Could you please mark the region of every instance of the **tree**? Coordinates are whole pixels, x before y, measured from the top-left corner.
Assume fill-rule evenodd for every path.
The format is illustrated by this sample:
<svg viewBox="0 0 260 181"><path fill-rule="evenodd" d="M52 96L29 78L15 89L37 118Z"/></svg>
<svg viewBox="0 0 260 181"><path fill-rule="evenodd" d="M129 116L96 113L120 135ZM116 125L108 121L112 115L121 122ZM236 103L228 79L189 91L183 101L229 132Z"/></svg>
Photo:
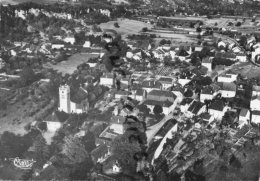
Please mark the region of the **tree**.
<svg viewBox="0 0 260 181"><path fill-rule="evenodd" d="M122 166L123 170L135 170L136 165L136 161L134 158L134 156L136 153L141 151L141 149L138 143L130 143L129 140L129 135L125 134L122 135L117 137L116 137L112 144L112 154L115 159L118 160L119 164Z"/></svg>
<svg viewBox="0 0 260 181"><path fill-rule="evenodd" d="M143 29L142 27L142 32L147 32L148 30L147 26L146 28L145 26Z"/></svg>
<svg viewBox="0 0 260 181"><path fill-rule="evenodd" d="M163 113L163 109L162 106L158 105L155 105L153 109L153 111L155 115L159 115Z"/></svg>
<svg viewBox="0 0 260 181"><path fill-rule="evenodd" d="M87 159L86 159L82 162L78 164L77 163L75 167L73 167L73 168L69 175L69 179L74 180L87 180L91 179L89 177L90 172L94 165L91 159L89 158Z"/></svg>
<svg viewBox="0 0 260 181"><path fill-rule="evenodd" d="M48 146L46 143L46 141L44 137L40 134L35 138L35 140L31 148L31 151L33 151L35 155L36 160L38 165L41 165L45 163L49 158L50 154Z"/></svg>
<svg viewBox="0 0 260 181"><path fill-rule="evenodd" d="M148 115L150 111L150 110L146 105L142 104L140 105L138 105L137 108L138 108L140 112L142 112L146 115Z"/></svg>
<svg viewBox="0 0 260 181"><path fill-rule="evenodd" d="M43 131L47 131L47 123L45 122L40 122L38 126L39 129Z"/></svg>
<svg viewBox="0 0 260 181"><path fill-rule="evenodd" d="M119 28L120 27L117 21L116 23L115 21L114 26L114 27Z"/></svg>
<svg viewBox="0 0 260 181"><path fill-rule="evenodd" d="M28 66L29 67L25 67L22 71L20 75L21 76L20 79L21 80L20 83L21 86L27 86L33 82L34 80L35 82L35 74L32 68Z"/></svg>
<svg viewBox="0 0 260 181"><path fill-rule="evenodd" d="M241 22L237 22L235 26L241 26L243 24Z"/></svg>
<svg viewBox="0 0 260 181"><path fill-rule="evenodd" d="M88 154L86 150L85 149L84 145L80 142L79 138L71 136L67 136L64 138L64 142L62 152L67 158L68 159L64 161L68 164L74 164L82 162L82 160L85 160L88 156Z"/></svg>

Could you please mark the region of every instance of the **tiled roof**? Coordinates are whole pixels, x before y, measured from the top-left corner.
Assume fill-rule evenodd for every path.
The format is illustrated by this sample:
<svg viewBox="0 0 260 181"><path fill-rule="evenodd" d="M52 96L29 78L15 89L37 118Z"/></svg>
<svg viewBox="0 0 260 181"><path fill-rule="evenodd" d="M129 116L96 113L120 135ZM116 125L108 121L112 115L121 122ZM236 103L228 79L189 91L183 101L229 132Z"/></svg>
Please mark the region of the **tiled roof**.
<svg viewBox="0 0 260 181"><path fill-rule="evenodd" d="M255 115L260 116L260 111L252 111L252 115Z"/></svg>
<svg viewBox="0 0 260 181"><path fill-rule="evenodd" d="M152 90L151 93L150 91L148 95L161 96L168 97L176 99L177 97L175 94L169 91L161 90Z"/></svg>
<svg viewBox="0 0 260 181"><path fill-rule="evenodd" d="M232 91L236 91L236 84L234 83L228 83L224 82L222 88L222 90Z"/></svg>
<svg viewBox="0 0 260 181"><path fill-rule="evenodd" d="M239 117L240 116L245 117L247 114L249 110L244 108L240 111Z"/></svg>
<svg viewBox="0 0 260 181"><path fill-rule="evenodd" d="M94 159L96 161L100 158L106 155L109 151L109 149L106 144L102 144L96 148L92 151L91 150L91 155Z"/></svg>
<svg viewBox="0 0 260 181"><path fill-rule="evenodd" d="M253 91L259 91L260 93L260 86L256 85L253 85L252 90Z"/></svg>
<svg viewBox="0 0 260 181"><path fill-rule="evenodd" d="M157 81L165 83L166 82L170 84L172 83L173 79L168 77L162 77Z"/></svg>
<svg viewBox="0 0 260 181"><path fill-rule="evenodd" d="M143 94L147 91L142 89L137 89L136 94L138 96L143 96Z"/></svg>
<svg viewBox="0 0 260 181"><path fill-rule="evenodd" d="M184 98L180 104L180 105L184 105L189 104L194 100L191 98Z"/></svg>
<svg viewBox="0 0 260 181"><path fill-rule="evenodd" d="M200 114L200 117L204 120L209 120L211 117L212 116L208 113L207 112Z"/></svg>
<svg viewBox="0 0 260 181"><path fill-rule="evenodd" d="M205 104L198 101L193 101L193 102L188 109L188 111L194 113L192 114L197 114L199 111Z"/></svg>
<svg viewBox="0 0 260 181"><path fill-rule="evenodd" d="M156 88L160 89L162 85L160 82L152 80L147 80L143 82L142 85L143 88Z"/></svg>
<svg viewBox="0 0 260 181"><path fill-rule="evenodd" d="M224 107L224 102L219 100L216 101L209 106L209 109L221 111L223 111Z"/></svg>
<svg viewBox="0 0 260 181"><path fill-rule="evenodd" d="M75 103L80 104L83 100L87 99L88 95L88 93L84 88L80 87L77 92L78 93L76 93L72 96L71 97L71 101Z"/></svg>
<svg viewBox="0 0 260 181"><path fill-rule="evenodd" d="M165 102L160 101L150 100L145 100L143 104L147 105L151 105L156 106L154 105L159 105L163 107L170 107L173 103L169 101L163 101Z"/></svg>
<svg viewBox="0 0 260 181"><path fill-rule="evenodd" d="M214 90L212 86L207 86L203 88L201 92L201 94L208 94L212 95L214 92Z"/></svg>

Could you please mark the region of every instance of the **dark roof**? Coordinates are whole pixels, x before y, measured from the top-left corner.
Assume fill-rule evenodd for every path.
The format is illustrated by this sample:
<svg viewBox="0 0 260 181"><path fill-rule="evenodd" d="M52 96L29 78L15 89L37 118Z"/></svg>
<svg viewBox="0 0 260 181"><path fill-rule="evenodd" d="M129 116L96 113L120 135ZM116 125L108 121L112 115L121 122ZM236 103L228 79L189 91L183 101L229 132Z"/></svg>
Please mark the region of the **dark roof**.
<svg viewBox="0 0 260 181"><path fill-rule="evenodd" d="M193 102L188 109L188 111L194 113L192 114L197 114L199 111L205 104L198 101L193 101Z"/></svg>
<svg viewBox="0 0 260 181"><path fill-rule="evenodd" d="M209 120L211 117L212 116L208 113L207 112L200 114L200 117L204 120Z"/></svg>
<svg viewBox="0 0 260 181"><path fill-rule="evenodd" d="M160 96L172 98L176 99L177 97L175 94L169 91L161 90L152 90L148 95Z"/></svg>
<svg viewBox="0 0 260 181"><path fill-rule="evenodd" d="M216 53L215 57L218 58L225 58L227 59L232 58L230 59L236 58L236 55L234 53L228 52L223 52L225 53L221 52L217 52L219 53Z"/></svg>
<svg viewBox="0 0 260 181"><path fill-rule="evenodd" d="M209 106L209 109L218 110L219 111L223 111L223 110L225 106L223 101L218 100L216 101Z"/></svg>
<svg viewBox="0 0 260 181"><path fill-rule="evenodd" d="M249 110L245 108L243 108L240 112L239 116L245 117L247 114Z"/></svg>
<svg viewBox="0 0 260 181"><path fill-rule="evenodd" d="M160 82L152 80L147 80L143 82L142 85L143 88L156 88L160 89L162 85Z"/></svg>
<svg viewBox="0 0 260 181"><path fill-rule="evenodd" d="M88 93L84 88L80 87L77 92L73 95L71 97L71 101L75 103L79 104L86 99L87 99L88 95Z"/></svg>
<svg viewBox="0 0 260 181"><path fill-rule="evenodd" d="M106 144L102 144L96 148L92 151L91 150L91 155L94 161L96 161L100 158L102 157L109 152L109 149Z"/></svg>
<svg viewBox="0 0 260 181"><path fill-rule="evenodd" d="M212 86L207 86L203 88L201 92L201 94L208 94L212 95L214 92L214 90Z"/></svg>
<svg viewBox="0 0 260 181"><path fill-rule="evenodd" d="M210 57L206 57L202 59L202 63L212 63L212 59Z"/></svg>
<svg viewBox="0 0 260 181"><path fill-rule="evenodd" d="M172 78L166 77L162 77L157 81L161 82L166 83L164 82L171 84L173 80Z"/></svg>
<svg viewBox="0 0 260 181"><path fill-rule="evenodd" d="M260 111L252 111L252 115L259 115L260 117Z"/></svg>
<svg viewBox="0 0 260 181"><path fill-rule="evenodd" d="M224 82L222 85L222 90L232 91L236 91L236 84L234 83L228 83Z"/></svg>
<svg viewBox="0 0 260 181"><path fill-rule="evenodd" d="M143 104L147 105L151 105L156 106L154 105L159 105L163 107L170 107L173 103L169 101L161 101L149 100L145 100Z"/></svg>
<svg viewBox="0 0 260 181"><path fill-rule="evenodd" d="M142 89L137 89L136 94L136 95L140 96L144 96L142 95L147 91Z"/></svg>
<svg viewBox="0 0 260 181"><path fill-rule="evenodd" d="M184 98L180 104L180 105L184 105L189 104L194 100L191 98Z"/></svg>

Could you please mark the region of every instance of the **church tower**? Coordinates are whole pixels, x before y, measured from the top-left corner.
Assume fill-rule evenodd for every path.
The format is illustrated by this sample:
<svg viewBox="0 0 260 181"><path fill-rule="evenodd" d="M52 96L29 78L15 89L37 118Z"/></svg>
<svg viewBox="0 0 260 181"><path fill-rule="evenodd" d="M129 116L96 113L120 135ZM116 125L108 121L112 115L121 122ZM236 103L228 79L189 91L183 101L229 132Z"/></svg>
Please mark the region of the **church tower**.
<svg viewBox="0 0 260 181"><path fill-rule="evenodd" d="M67 113L70 113L71 112L70 105L70 87L66 84L59 87L59 111L63 111Z"/></svg>

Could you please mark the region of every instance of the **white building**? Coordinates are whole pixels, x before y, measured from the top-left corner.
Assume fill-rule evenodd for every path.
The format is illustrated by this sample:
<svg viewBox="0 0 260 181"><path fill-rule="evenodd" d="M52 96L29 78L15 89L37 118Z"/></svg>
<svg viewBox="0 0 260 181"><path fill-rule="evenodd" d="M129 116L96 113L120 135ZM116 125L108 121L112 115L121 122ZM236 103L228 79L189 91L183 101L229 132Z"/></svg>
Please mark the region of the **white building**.
<svg viewBox="0 0 260 181"><path fill-rule="evenodd" d="M106 74L101 77L100 78L100 85L103 85L111 88L114 84L114 75L110 73L108 73Z"/></svg>
<svg viewBox="0 0 260 181"><path fill-rule="evenodd" d="M89 48L91 46L91 42L89 41L85 41L85 43L83 45L84 48Z"/></svg>
<svg viewBox="0 0 260 181"><path fill-rule="evenodd" d="M251 110L255 111L254 110L260 111L260 96L256 97L252 97L250 104L250 106Z"/></svg>
<svg viewBox="0 0 260 181"><path fill-rule="evenodd" d="M201 102L205 102L205 100L212 100L218 93L218 91L214 90L215 89L211 86L207 86L203 88L200 95L200 100Z"/></svg>
<svg viewBox="0 0 260 181"><path fill-rule="evenodd" d="M239 75L231 73L227 73L225 74L219 75L218 78L218 82L224 82L229 83L233 82L237 80L237 76Z"/></svg>
<svg viewBox="0 0 260 181"><path fill-rule="evenodd" d="M65 45L63 44L52 44L51 47L53 49L60 49L65 47Z"/></svg>
<svg viewBox="0 0 260 181"><path fill-rule="evenodd" d="M69 43L72 45L75 43L75 38L73 37L66 37L65 39L64 37L64 42Z"/></svg>
<svg viewBox="0 0 260 181"><path fill-rule="evenodd" d="M205 57L207 58L203 58L202 63L201 65L207 68L210 73L212 70L212 58L214 57Z"/></svg>
<svg viewBox="0 0 260 181"><path fill-rule="evenodd" d="M247 56L245 54L241 53L237 53L236 56L237 59L241 62L247 62Z"/></svg>
<svg viewBox="0 0 260 181"><path fill-rule="evenodd" d="M253 111L252 114L251 123L258 124L260 124L260 111Z"/></svg>
<svg viewBox="0 0 260 181"><path fill-rule="evenodd" d="M245 125L248 124L249 124L250 118L250 111L247 109L243 108L240 112L239 117L239 123L238 127L241 128Z"/></svg>
<svg viewBox="0 0 260 181"><path fill-rule="evenodd" d="M222 97L227 98L231 98L236 96L236 84L234 83L223 83L221 89L220 88L220 92L222 96Z"/></svg>
<svg viewBox="0 0 260 181"><path fill-rule="evenodd" d="M208 110L209 114L213 116L215 119L220 120L221 120L225 113L228 109L228 107L224 105L223 101L216 101L210 105Z"/></svg>
<svg viewBox="0 0 260 181"><path fill-rule="evenodd" d="M162 90L166 90L173 85L173 79L169 77L160 77L160 79L158 80L162 85Z"/></svg>
<svg viewBox="0 0 260 181"><path fill-rule="evenodd" d="M78 98L78 100L71 100L70 91L70 87L67 85L61 85L59 89L59 106L58 110L67 113L75 113L80 114L86 112L88 112L87 111L89 107L89 103L85 95L83 98L84 99ZM86 95L88 94L86 90L81 87L80 87L78 92L77 93L77 94L84 95L84 94Z"/></svg>
<svg viewBox="0 0 260 181"><path fill-rule="evenodd" d="M260 96L260 86L256 85L253 85L252 90L252 97L256 96Z"/></svg>

